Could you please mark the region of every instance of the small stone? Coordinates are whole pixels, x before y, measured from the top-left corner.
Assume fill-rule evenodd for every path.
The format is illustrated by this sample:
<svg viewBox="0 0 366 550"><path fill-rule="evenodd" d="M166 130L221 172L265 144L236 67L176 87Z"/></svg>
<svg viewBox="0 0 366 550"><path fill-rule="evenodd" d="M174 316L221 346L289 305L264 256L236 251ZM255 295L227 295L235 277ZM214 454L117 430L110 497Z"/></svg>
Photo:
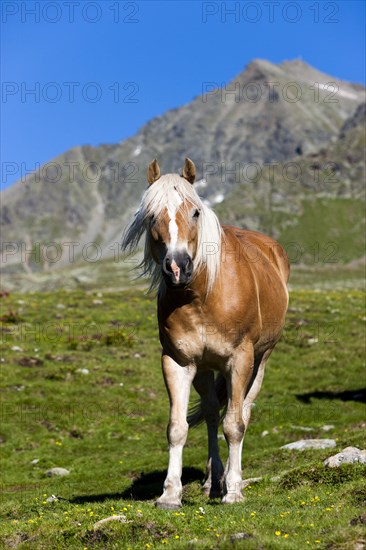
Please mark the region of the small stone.
<svg viewBox="0 0 366 550"><path fill-rule="evenodd" d="M32 466L33 465L39 464L38 463L40 459L33 459L31 462Z"/></svg>
<svg viewBox="0 0 366 550"><path fill-rule="evenodd" d="M266 437L265 436L269 435L269 431L268 430L264 430L261 434L262 437Z"/></svg>
<svg viewBox="0 0 366 550"><path fill-rule="evenodd" d="M50 477L59 476L61 477L66 476L70 474L70 471L64 468L60 467L56 467L52 468L46 472L46 475Z"/></svg>
<svg viewBox="0 0 366 550"><path fill-rule="evenodd" d="M54 502L58 500L58 497L54 495L53 495L49 497L45 500L50 503Z"/></svg>
<svg viewBox="0 0 366 550"><path fill-rule="evenodd" d="M254 478L250 478L243 480L242 481L242 489L243 489L254 483L256 483L262 480L262 477L258 477Z"/></svg>
<svg viewBox="0 0 366 550"><path fill-rule="evenodd" d="M94 299L93 302L94 305L99 305L103 304L103 301L99 299Z"/></svg>
<svg viewBox="0 0 366 550"><path fill-rule="evenodd" d="M314 431L314 428L303 426L297 426L293 425L291 426L294 430L295 429L308 432L313 431Z"/></svg>
<svg viewBox="0 0 366 550"><path fill-rule="evenodd" d="M76 282L78 283L85 284L93 282L93 279L85 275L80 274L73 277Z"/></svg>
<svg viewBox="0 0 366 550"><path fill-rule="evenodd" d="M237 533L230 536L231 543L237 540L243 540L253 538L253 536L247 533Z"/></svg>
<svg viewBox="0 0 366 550"><path fill-rule="evenodd" d="M366 450L361 450L355 447L350 446L344 449L340 452L326 459L323 463L326 466L333 468L338 467L342 464L347 463L347 464L351 463L357 463L366 464Z"/></svg>
<svg viewBox="0 0 366 550"><path fill-rule="evenodd" d="M13 351L22 352L23 350L21 347L17 346L12 346L11 350Z"/></svg>
<svg viewBox="0 0 366 550"><path fill-rule="evenodd" d="M333 425L323 425L321 429L326 432L333 430L336 427Z"/></svg>
<svg viewBox="0 0 366 550"><path fill-rule="evenodd" d="M67 307L63 304L60 303L56 305L56 308L59 309L64 309Z"/></svg>
<svg viewBox="0 0 366 550"><path fill-rule="evenodd" d="M298 450L300 451L314 449L322 449L331 448L336 446L336 441L332 439L310 439L306 440L301 440L287 444L281 447L281 449L292 450Z"/></svg>
<svg viewBox="0 0 366 550"><path fill-rule="evenodd" d="M90 373L89 369L85 368L78 368L76 372L86 375L88 375Z"/></svg>
<svg viewBox="0 0 366 550"><path fill-rule="evenodd" d="M309 338L308 340L308 344L311 345L318 343L319 339L318 341L318 338Z"/></svg>
<svg viewBox="0 0 366 550"><path fill-rule="evenodd" d="M125 515L121 514L122 515L116 515L105 518L95 523L93 527L94 529L98 529L101 526L111 521L117 521L123 523L129 523L133 522L131 520L127 520Z"/></svg>
<svg viewBox="0 0 366 550"><path fill-rule="evenodd" d="M282 476L277 475L279 476L274 476L270 478L271 483L272 482L276 482L280 481L281 477Z"/></svg>

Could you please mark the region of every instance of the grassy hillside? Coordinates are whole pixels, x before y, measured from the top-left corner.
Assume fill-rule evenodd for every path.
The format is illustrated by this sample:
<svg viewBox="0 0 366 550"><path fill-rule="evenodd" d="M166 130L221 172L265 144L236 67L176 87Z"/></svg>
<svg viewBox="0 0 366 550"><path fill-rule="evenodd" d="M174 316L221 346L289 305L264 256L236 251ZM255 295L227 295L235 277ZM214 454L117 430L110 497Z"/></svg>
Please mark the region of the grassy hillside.
<svg viewBox="0 0 366 550"><path fill-rule="evenodd" d="M303 201L301 214L294 224L288 225L281 233L279 240L289 251L293 256L292 260L297 263L318 264L322 265L329 264L335 265L349 262L355 258L361 258L365 252L365 206L363 202L352 199L319 199ZM291 245L296 242L296 246Z"/></svg>
<svg viewBox="0 0 366 550"><path fill-rule="evenodd" d="M365 471L361 466L349 465L336 470L327 470L322 463L324 459L349 445L365 448L364 424L364 314L362 293L356 290L330 291L297 290L292 292L286 330L271 359L244 446L243 478L263 476L263 480L246 488L244 504L223 507L218 501L208 502L200 493L206 458L206 436L204 426L190 432L184 455L184 503L180 512L156 510L152 502L160 494L167 464L165 429L168 416L168 401L159 365L160 347L157 335L155 301L136 290L101 294L96 291L76 290L11 295L2 299L1 387L2 413L0 444L2 477L1 522L0 531L2 543L6 548L48 549L75 548L225 548L232 547L280 549L308 548L347 549L361 548L364 541L362 507L366 500ZM280 450L282 444L308 437L334 437L338 447L329 450L300 452ZM65 478L49 477L45 473L52 467L66 467L71 473ZM93 527L96 522L113 514L125 516L123 520ZM226 443L220 438L221 454L226 457ZM333 425L327 433L323 425Z"/></svg>

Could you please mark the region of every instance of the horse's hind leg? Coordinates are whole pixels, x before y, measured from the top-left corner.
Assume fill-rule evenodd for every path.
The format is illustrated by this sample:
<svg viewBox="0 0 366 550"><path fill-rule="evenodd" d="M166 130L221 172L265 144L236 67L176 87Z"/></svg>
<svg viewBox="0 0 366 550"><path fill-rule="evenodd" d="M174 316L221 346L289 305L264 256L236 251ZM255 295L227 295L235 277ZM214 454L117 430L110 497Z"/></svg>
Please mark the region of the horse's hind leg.
<svg viewBox="0 0 366 550"><path fill-rule="evenodd" d="M255 368L248 385L243 377L244 386L249 388L245 397L241 413L238 406L233 408L233 404L228 404L228 411L230 406L233 411L236 419L240 413L243 421L242 427L243 431L243 436L238 449L234 451L234 461L235 459L235 453L239 455L240 477L236 474L236 477L230 479L229 473L230 465L232 468L232 462L230 462L230 441L228 438L229 448L229 457L226 465L224 477L225 476L227 493L222 501L228 503L237 502L243 499L241 491L242 484L241 475L241 456L244 437L250 421L253 402L254 402L261 388L267 359L271 353L273 348L267 350L261 358L256 358L255 364L257 364L259 368ZM234 384L232 380L230 385ZM250 362L249 358L246 360Z"/></svg>
<svg viewBox="0 0 366 550"><path fill-rule="evenodd" d="M242 445L245 432L245 426L243 418L243 404L246 391L254 369L254 353L252 344L247 342L236 351L231 361L230 370L227 374L228 406L223 425L224 434L228 445L228 458L224 476L226 493L223 499L223 503L231 503L243 501L242 488L242 480L241 459Z"/></svg>
<svg viewBox="0 0 366 550"><path fill-rule="evenodd" d="M208 458L206 470L206 479L203 488L205 494L213 498L222 496L222 477L224 469L219 455L218 438L217 440L219 421L219 416L220 404L216 393L214 373L211 371L198 373L192 382L201 399L201 409L207 425L208 439Z"/></svg>
<svg viewBox="0 0 366 550"><path fill-rule="evenodd" d="M258 395L261 388L262 383L264 375L265 367L267 361L273 349L272 347L271 349L267 350L261 358L259 364L255 378L251 381L251 385L249 390L244 400L243 409L243 419L245 427L245 432L247 429L250 421L252 408L254 402Z"/></svg>
<svg viewBox="0 0 366 550"><path fill-rule="evenodd" d="M182 470L182 454L184 445L186 441L188 429L188 424L186 418L191 384L197 368L190 366L182 367L167 355L163 354L162 359L162 365L164 378L168 392L170 401L170 417L167 432L169 447L169 462L167 475L164 485L164 491L160 498L155 503L157 507L168 509L176 509L181 506L182 486L181 480Z"/></svg>

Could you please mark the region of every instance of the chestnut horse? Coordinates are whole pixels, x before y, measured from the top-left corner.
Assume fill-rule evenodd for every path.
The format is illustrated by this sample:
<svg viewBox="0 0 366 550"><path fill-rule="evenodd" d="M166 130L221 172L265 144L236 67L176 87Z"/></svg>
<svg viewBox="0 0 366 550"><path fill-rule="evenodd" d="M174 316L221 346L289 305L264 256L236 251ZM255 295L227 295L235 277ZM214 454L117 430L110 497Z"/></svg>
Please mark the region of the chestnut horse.
<svg viewBox="0 0 366 550"><path fill-rule="evenodd" d="M258 232L220 225L215 213L202 202L193 187L196 171L194 163L187 158L181 175L173 174L160 175L160 169L155 159L148 167L148 188L143 195L139 209L123 235L122 250L135 250L142 235L146 234L144 256L141 265L143 273L152 275L152 286L158 289L158 318L162 355L162 370L170 401L170 416L167 432L169 447L169 463L163 494L155 503L159 508L174 509L181 507L182 485L182 454L189 426L206 420L208 433L208 452L207 475L203 490L211 497L222 496L224 504L243 501L241 459L243 439L250 419L252 405L261 387L266 361L280 337L284 324L288 301L287 283L289 274L289 263L284 251L276 241ZM228 459L224 470L219 454L217 435L222 406L224 408L223 430L228 446ZM186 421L191 382L200 396L200 403Z"/></svg>

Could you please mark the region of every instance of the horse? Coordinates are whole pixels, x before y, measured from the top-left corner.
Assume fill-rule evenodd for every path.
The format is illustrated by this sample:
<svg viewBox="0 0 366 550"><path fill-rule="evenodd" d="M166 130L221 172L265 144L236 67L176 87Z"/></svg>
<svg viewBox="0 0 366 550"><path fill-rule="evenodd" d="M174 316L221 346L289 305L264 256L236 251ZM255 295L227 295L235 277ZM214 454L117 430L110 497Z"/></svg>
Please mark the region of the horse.
<svg viewBox="0 0 366 550"><path fill-rule="evenodd" d="M170 403L170 412L167 434L169 446L169 464L162 494L155 503L157 507L167 509L181 508L182 488L182 455L189 427L206 421L208 436L208 456L203 493L212 498L222 497L222 502L228 504L243 501L241 460L243 440L250 420L252 405L260 390L267 360L281 336L288 304L289 263L286 253L275 240L258 232L220 224L216 215L200 198L194 188L196 168L192 160L186 158L181 175L172 173L161 175L157 159L153 160L148 167L147 178L149 186L143 194L139 208L123 234L122 249L129 252L135 251L141 238L145 233L144 253L140 266L143 274L151 276L151 289L157 289L157 306L159 333L162 350L162 369ZM228 458L224 469L219 455L218 428L222 418L224 435L228 446ZM191 383L201 398L187 418Z"/></svg>

